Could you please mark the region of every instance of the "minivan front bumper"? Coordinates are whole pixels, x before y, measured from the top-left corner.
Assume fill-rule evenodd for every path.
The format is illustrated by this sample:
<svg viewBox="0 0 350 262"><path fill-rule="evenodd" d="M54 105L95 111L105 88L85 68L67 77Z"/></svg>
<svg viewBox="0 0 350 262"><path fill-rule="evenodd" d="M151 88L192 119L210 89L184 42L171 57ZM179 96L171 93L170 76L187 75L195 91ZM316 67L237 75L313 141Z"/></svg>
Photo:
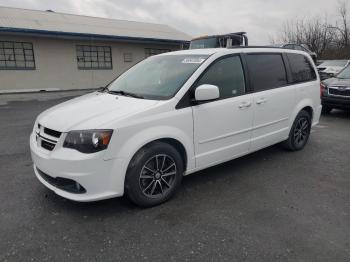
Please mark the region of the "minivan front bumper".
<svg viewBox="0 0 350 262"><path fill-rule="evenodd" d="M103 153L87 154L80 153L74 150L60 147L50 152L37 145L36 139L34 133L30 137L30 143L31 155L34 165L34 172L39 181L57 194L65 198L76 201L84 202L95 201L123 195L124 191L124 164L123 159L117 159L103 160Z"/></svg>

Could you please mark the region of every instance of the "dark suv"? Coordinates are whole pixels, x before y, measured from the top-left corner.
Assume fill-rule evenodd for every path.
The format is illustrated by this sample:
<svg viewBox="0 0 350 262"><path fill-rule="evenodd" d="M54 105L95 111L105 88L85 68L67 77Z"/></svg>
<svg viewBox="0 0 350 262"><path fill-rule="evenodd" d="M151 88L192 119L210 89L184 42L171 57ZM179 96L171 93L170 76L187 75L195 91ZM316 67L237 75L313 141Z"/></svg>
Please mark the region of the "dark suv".
<svg viewBox="0 0 350 262"><path fill-rule="evenodd" d="M302 44L293 44L289 43L285 44L276 44L272 46L277 47L294 50L303 51L307 53L311 56L315 63L317 60L317 55L316 53L311 51L306 45Z"/></svg>
<svg viewBox="0 0 350 262"><path fill-rule="evenodd" d="M345 67L341 72L334 77L323 81L321 84L321 92L322 104L323 108L322 109L322 113L329 113L333 108L344 109L350 110L350 65Z"/></svg>

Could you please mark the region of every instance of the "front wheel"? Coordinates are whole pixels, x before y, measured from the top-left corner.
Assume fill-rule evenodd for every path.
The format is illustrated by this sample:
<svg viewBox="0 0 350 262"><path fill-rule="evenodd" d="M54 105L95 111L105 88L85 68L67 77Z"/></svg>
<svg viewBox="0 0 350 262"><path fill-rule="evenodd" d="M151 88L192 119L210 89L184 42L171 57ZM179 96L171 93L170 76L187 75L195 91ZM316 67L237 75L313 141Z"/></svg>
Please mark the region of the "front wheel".
<svg viewBox="0 0 350 262"><path fill-rule="evenodd" d="M161 142L156 142L139 150L133 158L129 165L126 178L126 194L131 201L137 205L145 207L151 207L163 203L172 197L179 186L181 182L184 170L184 166L181 156L177 150L169 144Z"/></svg>
<svg viewBox="0 0 350 262"><path fill-rule="evenodd" d="M294 122L290 131L288 139L286 141L282 142L283 147L291 151L297 151L303 149L307 143L310 135L311 127L311 118L310 114L306 111L305 112L304 110L299 113L294 121Z"/></svg>

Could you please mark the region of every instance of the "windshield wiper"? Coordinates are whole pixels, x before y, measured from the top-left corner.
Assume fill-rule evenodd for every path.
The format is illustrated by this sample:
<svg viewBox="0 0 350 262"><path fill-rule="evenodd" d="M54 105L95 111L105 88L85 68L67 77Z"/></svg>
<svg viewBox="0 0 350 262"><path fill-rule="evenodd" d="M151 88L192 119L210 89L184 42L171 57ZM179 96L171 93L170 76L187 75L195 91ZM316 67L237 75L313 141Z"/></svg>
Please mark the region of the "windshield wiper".
<svg viewBox="0 0 350 262"><path fill-rule="evenodd" d="M103 86L105 87L100 87L97 91L102 93L108 91L108 90L107 86Z"/></svg>
<svg viewBox="0 0 350 262"><path fill-rule="evenodd" d="M138 94L133 93L125 91L119 90L113 91L115 90L109 90L108 93L113 94L117 94L125 96L133 97L135 98L144 99L144 97Z"/></svg>

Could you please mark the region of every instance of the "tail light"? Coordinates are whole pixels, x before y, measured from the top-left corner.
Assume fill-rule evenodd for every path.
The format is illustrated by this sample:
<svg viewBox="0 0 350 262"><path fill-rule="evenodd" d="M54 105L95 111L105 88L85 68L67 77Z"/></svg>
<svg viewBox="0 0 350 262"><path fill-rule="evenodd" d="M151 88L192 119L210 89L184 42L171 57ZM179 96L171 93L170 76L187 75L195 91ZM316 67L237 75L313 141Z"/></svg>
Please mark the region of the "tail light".
<svg viewBox="0 0 350 262"><path fill-rule="evenodd" d="M325 90L326 90L326 86L322 81L320 84L320 97L322 98L323 95Z"/></svg>

